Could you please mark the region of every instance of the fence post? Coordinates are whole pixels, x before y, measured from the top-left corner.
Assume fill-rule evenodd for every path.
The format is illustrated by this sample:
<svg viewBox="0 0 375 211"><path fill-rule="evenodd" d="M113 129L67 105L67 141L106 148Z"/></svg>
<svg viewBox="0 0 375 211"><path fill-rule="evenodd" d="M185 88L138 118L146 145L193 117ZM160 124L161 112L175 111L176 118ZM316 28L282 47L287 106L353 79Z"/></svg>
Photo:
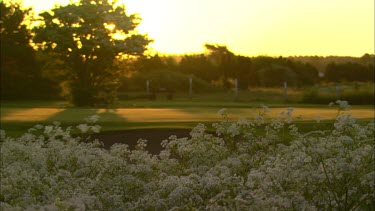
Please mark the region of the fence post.
<svg viewBox="0 0 375 211"><path fill-rule="evenodd" d="M147 80L146 83L146 92L148 96L150 94L149 85L149 80Z"/></svg>
<svg viewBox="0 0 375 211"><path fill-rule="evenodd" d="M284 99L287 103L288 100L287 89L287 83L285 80L284 85Z"/></svg>
<svg viewBox="0 0 375 211"><path fill-rule="evenodd" d="M191 101L192 97L192 91L193 93L192 86L192 77L189 77L189 97Z"/></svg>
<svg viewBox="0 0 375 211"><path fill-rule="evenodd" d="M340 86L337 85L335 88L336 88L336 96L337 100L339 100L341 96L340 95Z"/></svg>
<svg viewBox="0 0 375 211"><path fill-rule="evenodd" d="M235 98L237 101L238 97L238 80L236 77L235 82Z"/></svg>

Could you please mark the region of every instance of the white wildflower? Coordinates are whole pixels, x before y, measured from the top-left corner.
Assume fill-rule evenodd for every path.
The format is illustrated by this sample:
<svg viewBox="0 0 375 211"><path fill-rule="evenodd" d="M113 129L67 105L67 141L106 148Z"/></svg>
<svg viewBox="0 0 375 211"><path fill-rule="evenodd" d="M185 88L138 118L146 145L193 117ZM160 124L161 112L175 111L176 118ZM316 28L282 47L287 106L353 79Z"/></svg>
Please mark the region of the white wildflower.
<svg viewBox="0 0 375 211"><path fill-rule="evenodd" d="M57 121L55 121L54 120L53 125L58 126L60 126L61 123Z"/></svg>
<svg viewBox="0 0 375 211"><path fill-rule="evenodd" d="M37 129L42 129L44 126L40 124L38 124L33 127Z"/></svg>
<svg viewBox="0 0 375 211"><path fill-rule="evenodd" d="M44 129L44 133L47 134L51 134L53 130L53 126L45 126Z"/></svg>
<svg viewBox="0 0 375 211"><path fill-rule="evenodd" d="M93 126L91 126L91 131L95 133L99 133L101 129L101 126L97 125Z"/></svg>
<svg viewBox="0 0 375 211"><path fill-rule="evenodd" d="M342 135L344 136L339 137L339 139L342 143L343 142L347 144L350 144L354 142L354 140L350 137L346 135Z"/></svg>
<svg viewBox="0 0 375 211"><path fill-rule="evenodd" d="M287 115L290 115L294 110L294 108L292 107L288 107L287 110Z"/></svg>
<svg viewBox="0 0 375 211"><path fill-rule="evenodd" d="M36 129L35 128L31 128L27 130L29 131L27 132L31 133L36 131Z"/></svg>
<svg viewBox="0 0 375 211"><path fill-rule="evenodd" d="M305 158L304 161L306 163L308 163L312 161L312 157L310 156L309 156Z"/></svg>
<svg viewBox="0 0 375 211"><path fill-rule="evenodd" d="M0 130L0 139L3 140L5 139L6 135L6 134L5 130Z"/></svg>
<svg viewBox="0 0 375 211"><path fill-rule="evenodd" d="M223 108L218 111L218 115L221 115L222 116L226 114L227 109L225 108Z"/></svg>
<svg viewBox="0 0 375 211"><path fill-rule="evenodd" d="M237 125L245 126L249 127L251 125L251 121L250 121L245 118L241 117L242 118L239 118L237 123L239 124Z"/></svg>
<svg viewBox="0 0 375 211"><path fill-rule="evenodd" d="M340 106L338 107L342 110L349 110L350 108L350 106L347 101L345 101L337 100L336 103Z"/></svg>
<svg viewBox="0 0 375 211"><path fill-rule="evenodd" d="M291 116L287 116L285 120L285 122L289 124L293 122L293 120Z"/></svg>
<svg viewBox="0 0 375 211"><path fill-rule="evenodd" d="M271 112L271 109L267 106L263 105L265 104L260 104L260 106L263 110L265 113Z"/></svg>
<svg viewBox="0 0 375 211"><path fill-rule="evenodd" d="M285 122L289 124L289 123L293 122L292 115L292 111L293 113L294 108L290 107L285 111L281 112L279 117L277 117L281 120L285 114Z"/></svg>
<svg viewBox="0 0 375 211"><path fill-rule="evenodd" d="M94 115L90 116L86 118L85 119L86 122L89 123L96 123L100 118L100 116L98 115Z"/></svg>
<svg viewBox="0 0 375 211"><path fill-rule="evenodd" d="M316 122L318 123L322 122L320 121L323 120L323 117L319 115L318 114L315 118Z"/></svg>
<svg viewBox="0 0 375 211"><path fill-rule="evenodd" d="M254 118L254 122L259 125L264 124L265 123L265 119L263 115L257 114L255 114Z"/></svg>
<svg viewBox="0 0 375 211"><path fill-rule="evenodd" d="M240 132L238 127L237 124L233 123L228 127L228 131L227 131L229 135L230 133L231 137L233 137L237 135L239 135Z"/></svg>
<svg viewBox="0 0 375 211"><path fill-rule="evenodd" d="M207 127L203 124L200 123L198 124L194 127L190 133L190 135L194 138L200 137L200 136L204 135L206 128Z"/></svg>
<svg viewBox="0 0 375 211"><path fill-rule="evenodd" d="M87 124L81 124L76 127L80 130L81 133L87 133L90 128Z"/></svg>

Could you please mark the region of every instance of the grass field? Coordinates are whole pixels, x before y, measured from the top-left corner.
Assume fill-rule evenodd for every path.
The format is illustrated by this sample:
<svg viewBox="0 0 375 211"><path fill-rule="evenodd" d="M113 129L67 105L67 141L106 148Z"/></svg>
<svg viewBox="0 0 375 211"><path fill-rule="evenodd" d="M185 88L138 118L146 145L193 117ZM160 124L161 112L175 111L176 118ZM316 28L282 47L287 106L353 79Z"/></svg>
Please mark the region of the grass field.
<svg viewBox="0 0 375 211"><path fill-rule="evenodd" d="M131 100L118 103L116 108L103 109L101 108L80 108L70 107L67 103L54 101L2 102L1 107L1 127L8 134L12 136L16 136L25 132L28 128L32 127L36 124L52 124L53 121L59 121L65 126L81 123L85 117L92 115L97 114L101 117L99 124L103 127L103 131L127 130L145 128L192 128L198 123L210 123L222 120L222 117L216 113L222 108L227 108L227 112L230 119L236 120L240 117L250 118L260 111L259 102L223 102L208 100L191 101L183 100L158 100L154 101L144 100ZM336 117L337 113L336 108L331 108L325 105L299 104L287 104L275 103L269 105L271 109L270 117L276 117L288 107L295 107L293 115L296 119L300 116L299 122L313 122L317 116L321 116L326 121L331 121ZM374 118L374 107L370 105L368 106L353 106L351 110L346 112L359 119L367 121Z"/></svg>

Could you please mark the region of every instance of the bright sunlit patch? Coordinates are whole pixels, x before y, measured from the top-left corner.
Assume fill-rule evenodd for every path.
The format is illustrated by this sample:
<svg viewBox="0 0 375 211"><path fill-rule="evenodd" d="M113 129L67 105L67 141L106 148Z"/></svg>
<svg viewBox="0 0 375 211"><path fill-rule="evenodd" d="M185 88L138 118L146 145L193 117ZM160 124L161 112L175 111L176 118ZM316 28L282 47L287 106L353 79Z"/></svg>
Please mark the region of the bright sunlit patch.
<svg viewBox="0 0 375 211"><path fill-rule="evenodd" d="M112 38L118 40L124 40L127 36L123 33L117 32L112 34Z"/></svg>
<svg viewBox="0 0 375 211"><path fill-rule="evenodd" d="M76 42L77 48L80 49L82 48L82 42L80 40Z"/></svg>
<svg viewBox="0 0 375 211"><path fill-rule="evenodd" d="M201 113L191 112L191 109L184 109L162 108L161 109L155 108L150 109L148 108L137 108L133 109L116 109L115 111L111 111L115 114L130 122L189 122L204 121L208 119L211 120L220 120L220 117L213 113L207 113L202 117ZM104 109L99 109L98 115L104 117L100 119L103 121L109 121L112 119L107 119L106 116L109 112Z"/></svg>
<svg viewBox="0 0 375 211"><path fill-rule="evenodd" d="M1 114L1 121L23 121L27 122L38 121L43 121L48 119L56 114L65 110L66 109L52 108L39 108L23 109L25 108L17 109L7 109L3 108L8 111L2 111Z"/></svg>
<svg viewBox="0 0 375 211"><path fill-rule="evenodd" d="M144 108L124 109L123 108L112 110L100 109L96 112L101 117L100 122L115 121L142 122L196 122L217 121L221 120L221 116L217 114L218 108L206 108L202 109L188 108L181 109L167 108ZM3 108L1 111L1 122L14 121L24 121L28 122L37 121L43 121L51 118L57 114L64 111L67 119L76 121L89 115L95 114L95 109L69 109L55 108L9 109ZM324 116L325 120L332 120L336 118L337 110L332 108L323 109L321 108L295 108L292 115L293 119L297 119L298 116L302 116L302 120L316 120L317 114ZM232 108L227 111L229 119L237 120L240 117L250 117L259 112L259 109L239 108L234 109ZM354 117L359 119L366 118L373 118L374 114L374 109L352 109L344 112L350 114ZM270 117L277 117L281 112L286 110L286 108L271 108ZM118 119L113 119L113 116L118 116ZM56 119L60 121L62 119Z"/></svg>
<svg viewBox="0 0 375 211"><path fill-rule="evenodd" d="M117 109L109 112L104 109L98 110L98 115L103 117L101 121L111 121L109 114L115 114L130 122L194 122L215 121L219 121L222 117L217 114L217 109L201 109L187 108L183 109L163 108L136 108L130 109ZM297 120L300 115L303 120L314 120L318 114L324 116L328 120L332 120L336 118L338 110L329 108L325 109L319 108L295 108L292 117ZM235 120L241 117L251 117L258 113L259 109L237 108L228 110L229 118ZM353 109L344 113L350 114L355 118L361 119L364 118L372 118L375 112L371 109ZM280 115L281 112L286 111L286 108L271 108L269 116L274 118Z"/></svg>
<svg viewBox="0 0 375 211"><path fill-rule="evenodd" d="M118 40L123 40L128 36L122 32L118 30L116 30L116 25L114 24L110 24L104 23L104 27L111 32L110 34L113 39Z"/></svg>
<svg viewBox="0 0 375 211"><path fill-rule="evenodd" d="M113 31L115 29L116 25L114 24L110 24L104 23L104 27L108 30Z"/></svg>

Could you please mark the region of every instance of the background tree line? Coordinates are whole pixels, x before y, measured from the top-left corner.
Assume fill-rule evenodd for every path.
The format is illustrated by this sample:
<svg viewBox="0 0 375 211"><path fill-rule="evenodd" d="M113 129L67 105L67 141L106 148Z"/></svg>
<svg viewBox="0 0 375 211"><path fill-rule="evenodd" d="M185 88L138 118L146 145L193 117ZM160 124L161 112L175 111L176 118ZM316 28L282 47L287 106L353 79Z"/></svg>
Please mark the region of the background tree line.
<svg viewBox="0 0 375 211"><path fill-rule="evenodd" d="M199 54L176 56L143 55L151 41L146 35L138 34L134 31L140 21L139 16L127 14L123 6L115 6L115 1L89 0L82 0L65 6L57 6L50 11L42 12L37 19L33 17L31 9L25 9L18 3L7 1L0 2L1 10L1 99L51 99L64 98L79 106L91 106L99 103L110 104L116 100L117 91L144 90L146 80L151 81L151 90L186 91L189 85L187 78L193 78L196 91L207 91L215 87L227 89L233 87L234 79L238 79L240 89L247 89L251 87L280 87L285 80L289 86L300 87L313 85L322 81L334 82L351 81L374 81L374 55L366 54L360 58L352 57L278 57L261 56L253 57L237 55L230 51L225 45L205 44L206 52ZM29 27L36 21L40 22L34 28ZM123 37L117 40L115 34Z"/></svg>
<svg viewBox="0 0 375 211"><path fill-rule="evenodd" d="M157 55L140 58L127 65L131 74L122 80L122 91L133 90L144 90L146 80L152 81L156 84L154 88L165 88L169 85L176 84L171 86L178 91L186 91L188 85L187 78L191 77L197 80L198 90L207 90L207 86L215 86L225 88L233 88L234 79L238 79L239 89L247 89L253 87L279 87L283 85L283 82L287 82L289 86L298 87L305 87L324 82L350 82L354 81L365 82L374 82L374 55L366 54L361 58L351 57L308 57L316 60L300 59L305 57L275 57L263 56L251 57L236 55L230 51L223 45L205 44L206 49L205 53L199 54L176 56L161 56ZM316 67L323 63L326 63L321 71ZM185 84L179 87L178 84ZM206 86L202 85L206 82Z"/></svg>

